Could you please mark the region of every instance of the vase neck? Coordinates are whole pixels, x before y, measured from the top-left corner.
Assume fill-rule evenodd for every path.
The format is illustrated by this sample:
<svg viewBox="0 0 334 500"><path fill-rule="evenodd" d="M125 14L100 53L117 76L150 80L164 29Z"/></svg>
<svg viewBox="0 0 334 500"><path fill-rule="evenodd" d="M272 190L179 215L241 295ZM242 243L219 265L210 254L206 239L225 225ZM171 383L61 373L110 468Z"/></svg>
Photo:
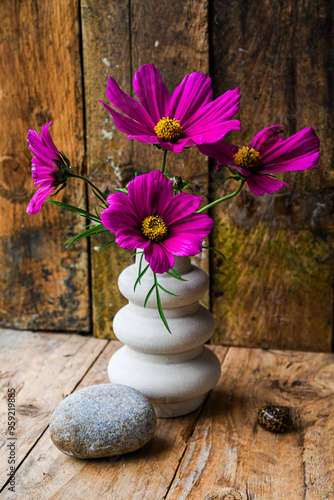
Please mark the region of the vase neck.
<svg viewBox="0 0 334 500"><path fill-rule="evenodd" d="M175 262L173 267L180 275L184 274L190 271L192 265L191 262L190 257L183 257L175 256ZM140 263L142 249L138 249L136 255L135 263L138 268L139 266L139 261ZM144 256L143 261L147 262Z"/></svg>

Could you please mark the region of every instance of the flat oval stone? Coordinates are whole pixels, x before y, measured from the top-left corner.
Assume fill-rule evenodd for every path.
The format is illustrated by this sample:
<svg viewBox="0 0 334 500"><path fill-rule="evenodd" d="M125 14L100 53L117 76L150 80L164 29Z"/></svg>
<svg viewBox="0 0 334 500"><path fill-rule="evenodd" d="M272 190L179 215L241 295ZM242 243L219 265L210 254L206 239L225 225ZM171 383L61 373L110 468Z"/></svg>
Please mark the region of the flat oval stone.
<svg viewBox="0 0 334 500"><path fill-rule="evenodd" d="M60 449L65 454L79 458L93 458L104 457L126 453L134 451L146 444L152 437L156 428L156 416L153 407L147 398L138 391L127 386L116 384L101 384L87 387L77 391L67 397L60 403L51 416L49 429L51 438L56 447Z"/></svg>

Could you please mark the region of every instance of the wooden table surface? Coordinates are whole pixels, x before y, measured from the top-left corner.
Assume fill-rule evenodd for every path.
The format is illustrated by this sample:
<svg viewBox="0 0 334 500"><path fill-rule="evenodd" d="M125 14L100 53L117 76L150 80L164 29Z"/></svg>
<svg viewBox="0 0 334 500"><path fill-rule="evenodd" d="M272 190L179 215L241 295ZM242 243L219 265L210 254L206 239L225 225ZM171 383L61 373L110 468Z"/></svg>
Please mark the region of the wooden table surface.
<svg viewBox="0 0 334 500"><path fill-rule="evenodd" d="M65 396L77 389L90 385L108 382L107 366L110 356L121 346L118 342L71 334L49 334L22 331L0 330L1 425L0 462L2 499L51 499L176 500L186 499L221 500L286 500L317 500L334 499L334 354L312 353L212 346L222 363L222 377L201 408L190 415L174 419L159 419L155 437L137 452L104 459L78 460L62 454L52 443L49 436L48 423L51 413ZM269 433L256 424L257 409L268 402L290 406L294 422L294 432L280 435ZM7 388L16 389L16 427L15 456L17 469L15 481L15 493L8 489L9 455L7 424Z"/></svg>

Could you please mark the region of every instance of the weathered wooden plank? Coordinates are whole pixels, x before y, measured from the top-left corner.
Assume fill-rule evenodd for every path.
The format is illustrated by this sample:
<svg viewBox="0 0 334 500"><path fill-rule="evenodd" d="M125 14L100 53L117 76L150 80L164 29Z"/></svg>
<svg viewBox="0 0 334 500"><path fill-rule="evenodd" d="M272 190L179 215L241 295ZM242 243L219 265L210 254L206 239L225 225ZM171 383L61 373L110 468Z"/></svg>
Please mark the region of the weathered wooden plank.
<svg viewBox="0 0 334 500"><path fill-rule="evenodd" d="M171 94L186 74L197 71L209 74L208 9L208 0L195 1L189 0L181 2L174 0L165 0L158 2L151 0L143 2L139 0L132 0L131 5L131 50L133 71L137 70L142 64L152 63L159 68L165 83ZM197 148L191 148L179 154L167 153L167 162L168 172L174 175L179 175L191 181L194 193L207 199L208 193L208 163L206 157L200 154ZM136 171L141 172L160 168L162 155L161 151L136 141L133 145L133 160ZM193 260L207 271L209 270L207 252L203 252ZM208 305L209 299L208 294L203 301L204 305Z"/></svg>
<svg viewBox="0 0 334 500"><path fill-rule="evenodd" d="M133 0L131 4L131 29L132 67L135 72L142 64L152 63L159 68L165 83L171 93L181 81L185 75L198 70L208 75L209 69L208 18L208 0L203 0L196 2L189 0L182 2L164 0L158 3L151 0L144 2ZM179 174L195 183L194 191L203 196L207 196L207 162L204 156L198 153L197 147L179 154L167 154L168 170L175 175ZM155 148L148 150L146 145L136 141L134 145L134 160L138 166L138 170L142 172L154 169L160 169L162 153Z"/></svg>
<svg viewBox="0 0 334 500"><path fill-rule="evenodd" d="M105 92L109 75L113 76L124 91L130 93L131 83L130 35L128 2L111 2L103 0L84 0L81 4L83 35L84 76L86 120L87 166L89 177L100 189L108 193L114 192L114 187L124 187L134 175L132 164L132 141L127 141L125 135L116 128L108 112L99 104L98 100L108 102ZM91 244L93 319L93 331L96 337L113 337L112 328L113 317L119 308L127 302L117 289L117 278L121 271L132 262L131 252L121 249L116 245L112 245L98 253L98 248L111 239L109 236L102 235L92 239ZM93 196L89 196L91 209L96 205L97 199Z"/></svg>
<svg viewBox="0 0 334 500"><path fill-rule="evenodd" d="M51 133L58 148L64 151L72 161L73 168L81 170L81 163L84 155L82 98L79 41L78 0L64 0L15 2L4 0L0 6L1 25L0 46L0 85L1 89L0 160L0 325L8 327L39 329L89 331L89 303L86 241L65 250L64 242L83 228L83 222L71 214L45 203L40 213L29 217L24 211L35 190L31 176L31 155L27 148L27 132L29 128L40 130L43 125L53 119ZM81 183L70 182L71 186L56 198L85 207L85 190Z"/></svg>
<svg viewBox="0 0 334 500"><path fill-rule="evenodd" d="M105 94L108 74L112 76L127 93L132 94L132 80L134 73L142 63L151 62L160 68L167 85L172 91L185 75L192 71L208 71L207 2L169 2L165 1L159 4L153 1L128 3L85 0L82 5L84 68L87 133L88 170L91 179L108 192L113 192L115 187L125 186L137 173L143 173L153 169L161 169L161 152L149 145L143 145L135 141L127 141L126 136L116 128L110 116L98 103L98 98L107 101ZM115 313L126 302L117 291L117 277L121 270L131 262L130 253L113 246L97 254L98 247L107 240L102 238L95 239L92 244L92 282L94 329L94 335L104 337L112 336L112 320ZM207 196L207 161L196 151L189 151L181 155L168 155L168 166L170 171L191 179L195 184L196 193ZM207 268L207 258L204 254L198 261ZM175 20L172 31L167 18ZM183 32L181 44L180 38Z"/></svg>
<svg viewBox="0 0 334 500"><path fill-rule="evenodd" d="M216 222L212 243L228 257L227 264L214 254L212 264L213 275L212 290L213 309L219 325L215 337L215 342L226 342L230 344L293 349L330 351L332 330L332 284L333 266L330 233L332 224L331 191L332 180L330 166L333 149L333 114L330 96L331 82L330 69L333 65L331 46L331 2L290 1L278 3L268 1L252 2L214 0L212 6L212 74L217 95L226 87L240 85L242 97L239 115L243 129L242 133L231 135L231 143L247 144L258 131L270 125L281 124L284 128L286 137L308 126L313 126L321 141L321 163L314 171L284 173L284 180L290 183L290 191L285 188L273 195L255 196L247 189L229 203L223 204L213 211ZM215 195L233 191L233 181L224 189L218 188Z"/></svg>
<svg viewBox="0 0 334 500"><path fill-rule="evenodd" d="M152 441L136 452L98 460L77 460L63 454L52 444L48 432L44 434L36 446L31 452L17 475L17 484L18 500L29 497L38 500L45 498L64 499L72 498L77 499L88 498L95 499L124 500L161 499L165 497L189 438L192 432L200 410L189 415L175 419L158 419L158 426ZM90 385L108 382L106 369L110 356L120 344L112 341L81 383L79 388ZM221 347L219 353L221 361L225 355L228 349ZM9 492L4 493L4 498L10 498Z"/></svg>
<svg viewBox="0 0 334 500"><path fill-rule="evenodd" d="M8 330L0 330L0 360L2 388L2 396L0 400L0 410L2 426L0 449L1 474L0 479L0 488L4 485L8 478L9 467L8 462L9 451L7 446L8 440L12 438L7 432L7 389L15 389L16 444L16 468L23 461L30 449L40 437L47 427L51 413L64 397L73 391L94 361L106 345L106 341L83 336L66 334L60 335ZM25 498L31 498L28 494Z"/></svg>
<svg viewBox="0 0 334 500"><path fill-rule="evenodd" d="M181 500L188 498L211 499L219 498L265 500L329 498L333 497L334 472L330 464L333 452L333 436L332 431L334 394L334 355L294 352L267 351L241 348L230 348L222 367L222 377L217 387L211 394L208 402L191 438L167 498ZM257 410L269 403L283 404L291 408L295 427L292 433L275 435L259 427L257 423Z"/></svg>

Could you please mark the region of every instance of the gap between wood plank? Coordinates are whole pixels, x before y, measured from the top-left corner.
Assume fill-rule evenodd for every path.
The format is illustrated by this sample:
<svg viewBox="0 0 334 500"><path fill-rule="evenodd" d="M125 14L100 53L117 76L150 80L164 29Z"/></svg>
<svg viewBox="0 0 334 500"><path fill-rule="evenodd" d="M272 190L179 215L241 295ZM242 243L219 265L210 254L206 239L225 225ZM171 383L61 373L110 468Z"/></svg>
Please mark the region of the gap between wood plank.
<svg viewBox="0 0 334 500"><path fill-rule="evenodd" d="M68 395L73 393L94 365L98 360L108 346L111 341L109 339L105 345L98 355L94 360L89 366L82 376ZM28 451L16 468L15 471L15 476L19 469L24 463L27 458L31 452L36 446L47 430L49 426L49 423L45 428L40 434ZM1 494L9 483L11 479L10 477L0 489L0 494Z"/></svg>
<svg viewBox="0 0 334 500"><path fill-rule="evenodd" d="M189 443L193 435L196 428L197 424L205 409L209 398L213 389L207 394L207 395L201 409L196 418L193 425L192 431L189 435L188 439L183 452L179 460L178 466L176 468L172 479L169 485L165 495L163 496L162 500L166 499L172 486L178 472L184 456L188 448ZM228 346L221 362L221 366L222 368L230 348ZM221 346L224 347L226 346Z"/></svg>
<svg viewBox="0 0 334 500"><path fill-rule="evenodd" d="M37 329L32 329L18 328L14 326L9 328L0 326L0 331L11 330L19 332L28 332L36 334L45 334L43 333L58 335L58 334L63 335L61 334L68 335L76 335L84 337L92 337L92 336L91 332L87 331L73 330L49 329L45 328ZM106 340L111 340L109 339L103 339Z"/></svg>
<svg viewBox="0 0 334 500"><path fill-rule="evenodd" d="M88 176L87 167L87 128L86 107L85 84L84 62L83 37L82 7L82 2L79 0L78 5L79 38L80 65L81 69L81 78L82 98L83 110L82 114L83 126L83 133L84 155L82 160L81 171L82 174ZM92 275L92 262L91 239L86 237L87 259L87 269L88 291L89 315L89 333L93 336L93 298ZM89 191L87 183L84 184L85 202L85 207L87 212L89 212ZM87 227L90 222L88 219L84 219Z"/></svg>

